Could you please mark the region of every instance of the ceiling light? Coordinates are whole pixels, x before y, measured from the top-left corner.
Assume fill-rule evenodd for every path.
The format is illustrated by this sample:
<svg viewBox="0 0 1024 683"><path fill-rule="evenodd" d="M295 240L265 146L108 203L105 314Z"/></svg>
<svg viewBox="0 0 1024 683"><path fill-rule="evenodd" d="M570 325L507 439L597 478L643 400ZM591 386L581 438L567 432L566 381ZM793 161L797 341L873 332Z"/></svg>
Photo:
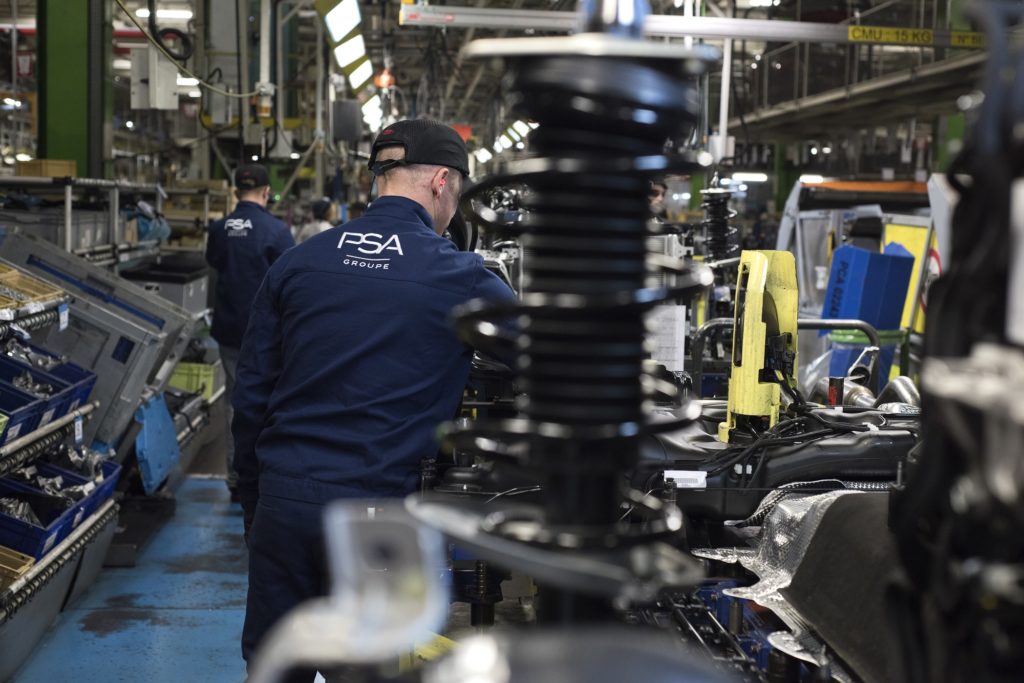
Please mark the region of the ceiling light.
<svg viewBox="0 0 1024 683"><path fill-rule="evenodd" d="M367 59L348 75L349 84L353 92L357 92L370 81L373 75L373 68L371 62Z"/></svg>
<svg viewBox="0 0 1024 683"><path fill-rule="evenodd" d="M495 145L493 149L495 154L500 154L503 152L503 148L500 143L499 143Z"/></svg>
<svg viewBox="0 0 1024 683"><path fill-rule="evenodd" d="M200 90L196 89L197 90L192 90L188 92L188 96L191 98L196 99L201 98L202 94Z"/></svg>
<svg viewBox="0 0 1024 683"><path fill-rule="evenodd" d="M193 87L199 84L198 78L184 77L179 74L176 81L177 85L182 86Z"/></svg>
<svg viewBox="0 0 1024 683"><path fill-rule="evenodd" d="M689 201L691 198L691 194L689 193L682 193L681 195L681 199L685 201Z"/></svg>
<svg viewBox="0 0 1024 683"><path fill-rule="evenodd" d="M806 184L813 184L820 183L824 182L824 177L820 175L810 174L806 174L799 177L799 182Z"/></svg>
<svg viewBox="0 0 1024 683"><path fill-rule="evenodd" d="M378 88L385 89L393 87L395 84L396 80L390 69L384 68L374 79L374 83Z"/></svg>
<svg viewBox="0 0 1024 683"><path fill-rule="evenodd" d="M829 146L824 146L822 149L823 154L831 154L833 149Z"/></svg>
<svg viewBox="0 0 1024 683"><path fill-rule="evenodd" d="M529 126L521 120L517 120L512 124L512 128L522 136L528 135L531 130L530 126Z"/></svg>
<svg viewBox="0 0 1024 683"><path fill-rule="evenodd" d="M193 18L193 12L188 9L158 9L155 16L159 19L166 19L189 20ZM136 16L143 18L149 18L150 14L149 10L145 8L136 10Z"/></svg>
<svg viewBox="0 0 1024 683"><path fill-rule="evenodd" d="M366 51L364 39L361 34L357 34L356 36L338 45L334 50L334 55L339 67L344 68L354 63L362 58L366 55Z"/></svg>
<svg viewBox="0 0 1024 683"><path fill-rule="evenodd" d="M379 96L375 94L363 104L361 108L363 113L366 114L372 111L381 111L381 100Z"/></svg>
<svg viewBox="0 0 1024 683"><path fill-rule="evenodd" d="M539 127L539 123L531 122L530 121L527 125L532 129L535 129Z"/></svg>
<svg viewBox="0 0 1024 683"><path fill-rule="evenodd" d="M8 165L13 165L16 161L15 157L13 156L4 156L3 158L3 162Z"/></svg>
<svg viewBox="0 0 1024 683"><path fill-rule="evenodd" d="M34 158L30 155L25 153L19 153L15 155L15 160L19 162L25 162L30 161Z"/></svg>
<svg viewBox="0 0 1024 683"><path fill-rule="evenodd" d="M754 57L755 61L760 61L762 56L761 54L755 54Z"/></svg>
<svg viewBox="0 0 1024 683"><path fill-rule="evenodd" d="M760 183L765 182L769 179L766 173L752 173L738 172L732 174L732 181L735 183Z"/></svg>
<svg viewBox="0 0 1024 683"><path fill-rule="evenodd" d="M255 162L259 160L259 156L257 155L252 155L251 157L251 161Z"/></svg>
<svg viewBox="0 0 1024 683"><path fill-rule="evenodd" d="M782 69L782 65L781 62L775 62L774 64L774 68L777 70L781 70Z"/></svg>
<svg viewBox="0 0 1024 683"><path fill-rule="evenodd" d="M297 152L293 152L289 155L291 160L296 160L301 159L301 155Z"/></svg>
<svg viewBox="0 0 1024 683"><path fill-rule="evenodd" d="M810 153L813 157L817 155L819 150L816 146L812 146L810 149Z"/></svg>
<svg viewBox="0 0 1024 683"><path fill-rule="evenodd" d="M324 21L333 42L339 42L358 26L361 20L358 0L343 0L324 16Z"/></svg>
<svg viewBox="0 0 1024 683"><path fill-rule="evenodd" d="M517 142L519 143L516 143L516 149L520 150L524 150L525 148L525 143L521 142Z"/></svg>
<svg viewBox="0 0 1024 683"><path fill-rule="evenodd" d="M122 58L117 58L112 60L112 68L115 70L119 70L126 71L131 69L132 63L130 59Z"/></svg>
<svg viewBox="0 0 1024 683"><path fill-rule="evenodd" d="M493 155L486 149L480 149L475 152L475 157L479 163L486 163L492 159Z"/></svg>
<svg viewBox="0 0 1024 683"><path fill-rule="evenodd" d="M512 141L507 135L503 134L499 138L499 139L505 149L511 148L513 145Z"/></svg>
<svg viewBox="0 0 1024 683"><path fill-rule="evenodd" d="M753 8L757 8L768 7L772 6L773 0L750 0L749 6Z"/></svg>
<svg viewBox="0 0 1024 683"><path fill-rule="evenodd" d="M127 120L125 123L125 127L129 130L130 130L134 129L135 123L131 120Z"/></svg>
<svg viewBox="0 0 1024 683"><path fill-rule="evenodd" d="M17 99L9 97L5 97L3 101L6 106L12 108L17 109L22 107L23 102Z"/></svg>
<svg viewBox="0 0 1024 683"><path fill-rule="evenodd" d="M758 64L755 62L751 64L751 69L755 70L758 68Z"/></svg>
<svg viewBox="0 0 1024 683"><path fill-rule="evenodd" d="M507 135L515 141L518 142L522 140L522 136L518 133L512 128L509 128L506 132Z"/></svg>

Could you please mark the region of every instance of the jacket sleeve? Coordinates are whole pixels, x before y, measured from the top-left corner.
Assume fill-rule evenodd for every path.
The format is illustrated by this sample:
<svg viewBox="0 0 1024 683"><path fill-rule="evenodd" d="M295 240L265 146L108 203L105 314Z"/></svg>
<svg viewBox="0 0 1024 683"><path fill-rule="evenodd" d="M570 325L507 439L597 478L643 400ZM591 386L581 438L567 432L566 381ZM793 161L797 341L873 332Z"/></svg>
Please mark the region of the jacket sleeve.
<svg viewBox="0 0 1024 683"><path fill-rule="evenodd" d="M267 256L269 264L273 264L285 251L295 246L295 241L286 225L281 222L279 230L275 231L274 237L268 245L268 251Z"/></svg>
<svg viewBox="0 0 1024 683"><path fill-rule="evenodd" d="M513 303L517 298L513 290L500 278L481 264L478 269L476 280L474 285L472 299L481 299L496 304ZM516 352L510 349L497 349L491 350L477 349L482 353L498 360L510 367L515 367L516 357ZM513 333L519 329L514 318L500 321L496 324L504 331Z"/></svg>
<svg viewBox="0 0 1024 683"><path fill-rule="evenodd" d="M223 221L217 221L210 224L208 231L206 251L206 260L208 264L216 270L220 270L222 266L224 245L223 240Z"/></svg>
<svg viewBox="0 0 1024 683"><path fill-rule="evenodd" d="M276 304L277 292L274 285L276 272L272 269L264 280L255 296L247 330L244 336L240 352L233 400L234 416L232 426L234 445L234 467L238 474L238 489L248 528L254 514L259 495L258 485L259 465L255 451L257 442L266 422L270 397L282 369L281 323Z"/></svg>

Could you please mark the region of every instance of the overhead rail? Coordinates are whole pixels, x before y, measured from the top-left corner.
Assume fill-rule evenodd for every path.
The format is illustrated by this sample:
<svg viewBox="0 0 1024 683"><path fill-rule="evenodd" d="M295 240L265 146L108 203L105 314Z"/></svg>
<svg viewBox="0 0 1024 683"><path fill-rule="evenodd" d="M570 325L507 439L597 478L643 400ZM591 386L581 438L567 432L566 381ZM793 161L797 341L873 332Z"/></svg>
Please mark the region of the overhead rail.
<svg viewBox="0 0 1024 683"><path fill-rule="evenodd" d="M704 16L650 15L645 20L644 33L650 37L683 37L781 42L892 45L978 49L984 47L982 34L973 32L938 30L924 28L872 26ZM578 13L566 11L524 10L403 4L400 16L400 25L517 30L529 30L569 33L579 26Z"/></svg>

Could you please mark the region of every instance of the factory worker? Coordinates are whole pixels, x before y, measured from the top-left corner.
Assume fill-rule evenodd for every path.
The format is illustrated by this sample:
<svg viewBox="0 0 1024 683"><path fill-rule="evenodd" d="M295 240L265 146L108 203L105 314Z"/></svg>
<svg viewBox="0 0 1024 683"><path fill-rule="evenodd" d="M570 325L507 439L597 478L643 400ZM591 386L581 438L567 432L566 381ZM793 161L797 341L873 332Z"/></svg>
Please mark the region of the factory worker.
<svg viewBox="0 0 1024 683"><path fill-rule="evenodd" d="M294 242L288 227L266 210L270 191L268 174L263 166L256 164L239 166L235 173L234 180L238 202L234 211L225 218L211 224L208 233L206 260L218 273L211 336L218 342L226 380L225 410L227 447L226 451L227 481L233 500L237 500L237 476L233 467L233 442L231 436L231 405L242 338L248 324L253 299L269 268Z"/></svg>
<svg viewBox="0 0 1024 683"><path fill-rule="evenodd" d="M329 199L323 198L313 203L311 209L313 220L305 224L299 232L296 238L297 243L301 243L313 236L331 228L333 219L333 204Z"/></svg>
<svg viewBox="0 0 1024 683"><path fill-rule="evenodd" d="M467 150L460 136L448 126L430 120L410 120L392 124L380 132L371 149L370 166L379 187L379 196L360 218L313 236L275 262L256 296L241 353L235 397L235 456L250 553L248 604L242 640L243 655L249 662L270 626L297 604L327 591L321 526L323 505L334 499L378 499L405 496L416 489L420 459L437 454L436 426L455 417L470 369L472 350L460 343L448 319L453 308L478 297L497 302L514 301L514 292L486 268L480 255L460 251L441 235L453 217L468 170ZM312 672L300 672L293 680L313 681Z"/></svg>

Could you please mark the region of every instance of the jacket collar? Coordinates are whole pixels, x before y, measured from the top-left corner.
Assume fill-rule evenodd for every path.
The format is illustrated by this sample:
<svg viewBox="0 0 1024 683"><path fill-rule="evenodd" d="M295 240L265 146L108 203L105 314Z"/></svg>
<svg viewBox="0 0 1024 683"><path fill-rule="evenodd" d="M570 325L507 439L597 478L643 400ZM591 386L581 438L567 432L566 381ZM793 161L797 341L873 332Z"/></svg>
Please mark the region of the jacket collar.
<svg viewBox="0 0 1024 683"><path fill-rule="evenodd" d="M419 203L406 197L392 195L376 198L363 215L370 216L384 216L397 219L412 220L423 223L431 232L435 232L433 222L427 210Z"/></svg>

